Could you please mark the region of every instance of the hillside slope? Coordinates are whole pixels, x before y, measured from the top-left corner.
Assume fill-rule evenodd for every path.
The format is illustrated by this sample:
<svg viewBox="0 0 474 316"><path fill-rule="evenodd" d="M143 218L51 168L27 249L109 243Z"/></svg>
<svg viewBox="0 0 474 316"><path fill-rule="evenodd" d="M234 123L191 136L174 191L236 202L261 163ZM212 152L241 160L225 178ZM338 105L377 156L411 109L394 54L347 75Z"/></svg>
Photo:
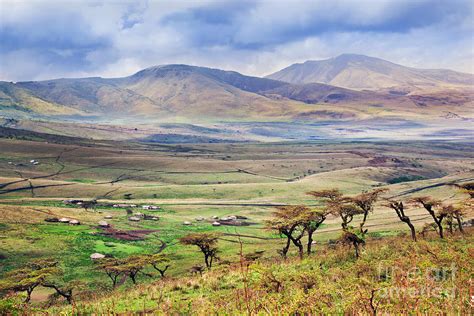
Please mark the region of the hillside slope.
<svg viewBox="0 0 474 316"><path fill-rule="evenodd" d="M47 113L53 115L64 115L85 114L81 109L75 109L65 104L60 104L56 103L52 100L45 100L28 90L22 88L10 82L0 82L0 111L5 112L16 111L26 113Z"/></svg>
<svg viewBox="0 0 474 316"><path fill-rule="evenodd" d="M153 284L115 290L103 293L101 298L94 294L90 300L78 302L74 306L28 307L11 298L7 311L12 312L22 309L31 313L46 312L52 314L103 314L107 313L128 314L213 314L238 315L281 314L285 315L304 314L401 314L430 312L439 313L469 314L472 309L469 304L469 279L472 269L470 265L469 245L473 240L471 229L465 237L457 235L443 242L433 236L415 243L404 237L390 237L369 239L364 249L364 255L356 261L351 249L342 246L317 245L317 254L301 261L291 257L285 261L275 258L253 262L242 258L242 263L222 264L212 271L200 275L159 279ZM416 268L417 276L409 272Z"/></svg>

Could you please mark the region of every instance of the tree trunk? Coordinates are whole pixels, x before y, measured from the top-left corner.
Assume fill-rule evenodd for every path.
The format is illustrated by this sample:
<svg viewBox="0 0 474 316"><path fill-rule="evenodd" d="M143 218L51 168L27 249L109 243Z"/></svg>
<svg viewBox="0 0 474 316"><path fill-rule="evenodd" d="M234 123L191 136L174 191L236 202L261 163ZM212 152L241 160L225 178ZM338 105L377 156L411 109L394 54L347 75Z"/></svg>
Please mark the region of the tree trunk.
<svg viewBox="0 0 474 316"><path fill-rule="evenodd" d="M354 242L353 245L354 245L356 258L357 260L359 257L359 246L357 242Z"/></svg>
<svg viewBox="0 0 474 316"><path fill-rule="evenodd" d="M451 216L447 219L448 227L450 234L453 234L453 217Z"/></svg>
<svg viewBox="0 0 474 316"><path fill-rule="evenodd" d="M437 217L433 209L430 207L424 205L425 208L429 213L432 217L435 223L438 227L438 231L440 238L444 238L442 223L442 221L444 217Z"/></svg>
<svg viewBox="0 0 474 316"><path fill-rule="evenodd" d="M362 222L360 224L360 233L364 235L365 235L366 231L364 233L364 229L363 228L366 222L368 215L368 211L364 211L364 214Z"/></svg>
<svg viewBox="0 0 474 316"><path fill-rule="evenodd" d="M444 237L443 229L441 221L437 221L436 223L438 227L438 230L440 238L443 239Z"/></svg>
<svg viewBox="0 0 474 316"><path fill-rule="evenodd" d="M161 269L154 265L153 267L158 271L159 271L160 274L163 279L165 277L165 273L170 266L170 265L165 266L164 269Z"/></svg>
<svg viewBox="0 0 474 316"><path fill-rule="evenodd" d="M27 294L27 297L25 299L25 303L29 303L31 299L31 295L34 289L35 288L30 288L26 290Z"/></svg>
<svg viewBox="0 0 474 316"><path fill-rule="evenodd" d="M307 250L307 254L310 255L312 251L312 249L313 235L314 231L308 231L308 235Z"/></svg>
<svg viewBox="0 0 474 316"><path fill-rule="evenodd" d="M214 257L215 256L210 255L209 260L209 269L211 269Z"/></svg>
<svg viewBox="0 0 474 316"><path fill-rule="evenodd" d="M59 287L53 284L44 284L42 285L49 288L53 288L56 292L58 294L66 299L69 304L72 304L72 297L73 299L72 291L74 290L70 289L66 291L61 290Z"/></svg>
<svg viewBox="0 0 474 316"><path fill-rule="evenodd" d="M207 268L210 269L211 267L209 261L209 257L206 253L204 254L205 258L205 263Z"/></svg>
<svg viewBox="0 0 474 316"><path fill-rule="evenodd" d="M456 216L455 215L458 226L460 232L463 233L464 233L464 230L462 226L461 216L457 215Z"/></svg>
<svg viewBox="0 0 474 316"><path fill-rule="evenodd" d="M287 241L286 245L282 248L281 253L282 257L285 258L287 257L287 255L290 245L291 241L289 237L287 237Z"/></svg>
<svg viewBox="0 0 474 316"><path fill-rule="evenodd" d="M304 234L304 229L297 237L293 237L291 234L289 237L293 243L298 249L299 257L301 259L303 259L304 253L304 249L303 244L301 240Z"/></svg>
<svg viewBox="0 0 474 316"><path fill-rule="evenodd" d="M304 253L304 249L303 245L300 241L296 244L295 244L298 248L299 258L302 259L303 259Z"/></svg>
<svg viewBox="0 0 474 316"><path fill-rule="evenodd" d="M409 221L406 222L409 227L411 232L411 236L413 240L414 241L416 242L417 240L416 235L416 231L414 225Z"/></svg>
<svg viewBox="0 0 474 316"><path fill-rule="evenodd" d="M118 278L117 274L116 276L112 276L114 275L108 273L107 275L108 275L111 280L113 284L113 288L115 288L117 283L117 278Z"/></svg>
<svg viewBox="0 0 474 316"><path fill-rule="evenodd" d="M130 275L131 281L132 279L133 284L136 284L136 274L132 273Z"/></svg>

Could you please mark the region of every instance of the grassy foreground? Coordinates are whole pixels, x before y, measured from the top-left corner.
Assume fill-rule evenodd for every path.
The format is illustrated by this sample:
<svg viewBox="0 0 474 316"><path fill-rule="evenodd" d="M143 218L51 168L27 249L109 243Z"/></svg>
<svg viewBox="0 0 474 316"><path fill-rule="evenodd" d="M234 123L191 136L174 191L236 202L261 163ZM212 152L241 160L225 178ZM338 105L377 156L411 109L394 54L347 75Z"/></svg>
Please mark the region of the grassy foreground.
<svg viewBox="0 0 474 316"><path fill-rule="evenodd" d="M441 313L466 315L472 313L472 286L474 251L472 229L468 229L464 235L451 235L443 240L431 235L415 243L405 236L387 237L380 239L369 239L360 257L357 261L351 248L340 245L318 244L313 255L302 260L292 257L284 261L277 259L248 262L243 259L228 266L221 265L203 275L175 278L167 278L132 288L121 288L115 291L98 291L72 305L35 307L23 305L17 296L2 300L0 313L56 315L115 314L214 314L308 314L320 313L371 314L395 313L410 314L424 313L437 314ZM245 245L241 252L245 254Z"/></svg>

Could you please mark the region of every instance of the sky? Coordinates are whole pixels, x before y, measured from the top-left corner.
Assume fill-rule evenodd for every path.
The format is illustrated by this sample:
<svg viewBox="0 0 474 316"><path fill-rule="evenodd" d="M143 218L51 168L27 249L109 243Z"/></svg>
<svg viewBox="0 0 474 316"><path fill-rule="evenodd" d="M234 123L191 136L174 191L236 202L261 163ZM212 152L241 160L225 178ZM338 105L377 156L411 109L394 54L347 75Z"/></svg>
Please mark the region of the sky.
<svg viewBox="0 0 474 316"><path fill-rule="evenodd" d="M246 1L204 0L200 1L168 0L129 1L115 0L0 0L0 80L11 81L41 80L54 78L94 76L117 77L130 75L143 68L164 64L189 64L237 71L247 75L264 76L296 62L331 58L343 53L358 53L381 58L407 66L423 68L446 68L474 74L474 0L320 0L302 1L298 0Z"/></svg>

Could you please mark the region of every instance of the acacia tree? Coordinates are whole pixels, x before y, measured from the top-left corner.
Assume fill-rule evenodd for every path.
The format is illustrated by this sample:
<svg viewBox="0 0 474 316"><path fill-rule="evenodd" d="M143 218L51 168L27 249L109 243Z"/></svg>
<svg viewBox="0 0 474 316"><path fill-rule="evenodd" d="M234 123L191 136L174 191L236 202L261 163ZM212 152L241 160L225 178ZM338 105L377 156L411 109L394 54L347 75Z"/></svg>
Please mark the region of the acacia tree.
<svg viewBox="0 0 474 316"><path fill-rule="evenodd" d="M441 202L437 200L431 199L433 198L426 196L422 196L424 197L418 197L411 200L413 203L421 205L431 216L438 229L438 231L440 238L444 238L443 229L443 220L446 218L447 214L441 210L440 212L435 210L435 207L439 207L441 204Z"/></svg>
<svg viewBox="0 0 474 316"><path fill-rule="evenodd" d="M387 205L385 206L392 208L396 213L400 220L408 225L410 229L412 238L415 242L417 241L415 228L410 219L405 213L404 210L404 205L402 201L397 201L389 200Z"/></svg>
<svg viewBox="0 0 474 316"><path fill-rule="evenodd" d="M129 276L133 283L134 284L138 283L137 282L136 278L138 274L139 273L149 264L149 260L147 256L145 255L134 255L126 258L120 261L119 260L119 265L117 267L118 271L120 271L124 274Z"/></svg>
<svg viewBox="0 0 474 316"><path fill-rule="evenodd" d="M124 272L119 268L119 260L114 258L105 258L103 259L102 259L98 262L97 269L104 271L109 278L111 279L112 283L112 287L115 288L117 284L119 276Z"/></svg>
<svg viewBox="0 0 474 316"><path fill-rule="evenodd" d="M325 221L328 214L326 210L312 210L307 208L302 215L302 224L308 234L307 245L307 255L311 254L312 248L313 236L316 231L323 223Z"/></svg>
<svg viewBox="0 0 474 316"><path fill-rule="evenodd" d="M211 269L213 261L217 256L218 249L217 246L218 239L220 235L216 233L192 233L180 238L180 242L185 245L193 245L198 247L203 254L205 263L207 268Z"/></svg>
<svg viewBox="0 0 474 316"><path fill-rule="evenodd" d="M58 262L51 259L42 259L33 261L18 269L13 270L5 274L5 277L0 282L0 292L6 292L10 291L17 292L26 292L25 304L30 301L33 290L37 287L45 284L45 281L50 277L59 273L60 271L57 266Z"/></svg>
<svg viewBox="0 0 474 316"><path fill-rule="evenodd" d="M368 213L372 210L372 206L378 196L382 192L370 193L365 195L363 194L359 195L358 198L345 197L338 189L331 189L329 190L313 191L306 193L316 198L325 200L326 213L340 217L342 222L341 225L343 232L340 238L341 243L350 245L354 247L356 258L359 258L360 252L360 245L366 244L365 243L364 239L360 237L355 233L354 233L349 225L353 221L354 216L358 215L365 214L363 222L360 227L363 236L363 227L367 218ZM360 204L356 204L357 201Z"/></svg>
<svg viewBox="0 0 474 316"><path fill-rule="evenodd" d="M73 297L74 299L73 293L77 290L84 287L85 285L83 282L79 281L75 280L77 281L73 281L65 283L58 284L58 281L46 281L41 285L44 287L51 288L55 290L56 291L56 295L59 296L63 297L70 304L74 303L73 302Z"/></svg>
<svg viewBox="0 0 474 316"><path fill-rule="evenodd" d="M458 227L459 231L464 234L464 228L463 230L462 224L463 208L461 207L456 206L449 204L451 205L447 205L443 206L442 212L446 214L446 218L448 223L448 227L450 231L451 235L453 232L453 224L454 220L456 220Z"/></svg>
<svg viewBox="0 0 474 316"><path fill-rule="evenodd" d="M288 206L278 207L276 211L273 212L273 218L266 222L267 228L278 231L279 234L285 236L287 240L285 246L281 249L280 253L282 257L286 258L289 248L292 242L297 247L300 258L302 258L304 253L302 240L305 230L305 215L310 210L305 206L297 205L299 206Z"/></svg>
<svg viewBox="0 0 474 316"><path fill-rule="evenodd" d="M167 270L170 266L170 260L163 254L154 254L149 256L149 262L153 268L159 272L162 278L164 278Z"/></svg>
<svg viewBox="0 0 474 316"><path fill-rule="evenodd" d="M354 216L363 213L360 208L355 205L352 198L346 197L337 189L328 189L330 190L313 191L306 193L318 199L323 199L325 202L326 213L341 217L342 222L341 225L343 230L346 231L349 229L349 225L352 221Z"/></svg>
<svg viewBox="0 0 474 316"><path fill-rule="evenodd" d="M346 199L344 197L341 191L337 189L325 189L327 190L312 191L305 193L312 196L316 198L317 199L322 199L326 201L326 203L339 203Z"/></svg>
<svg viewBox="0 0 474 316"><path fill-rule="evenodd" d="M381 194L387 191L387 189L377 189L369 192L362 193L356 196L351 198L351 202L357 207L358 207L360 211L363 215L363 218L360 224L360 233L365 234L367 233L367 229L363 229L370 212L373 212L373 208L375 203Z"/></svg>
<svg viewBox="0 0 474 316"><path fill-rule="evenodd" d="M340 236L340 241L344 244L352 245L354 247L355 253L356 258L358 259L360 255L360 250L359 246L365 244L365 241L356 234L349 231L344 231L341 237Z"/></svg>

